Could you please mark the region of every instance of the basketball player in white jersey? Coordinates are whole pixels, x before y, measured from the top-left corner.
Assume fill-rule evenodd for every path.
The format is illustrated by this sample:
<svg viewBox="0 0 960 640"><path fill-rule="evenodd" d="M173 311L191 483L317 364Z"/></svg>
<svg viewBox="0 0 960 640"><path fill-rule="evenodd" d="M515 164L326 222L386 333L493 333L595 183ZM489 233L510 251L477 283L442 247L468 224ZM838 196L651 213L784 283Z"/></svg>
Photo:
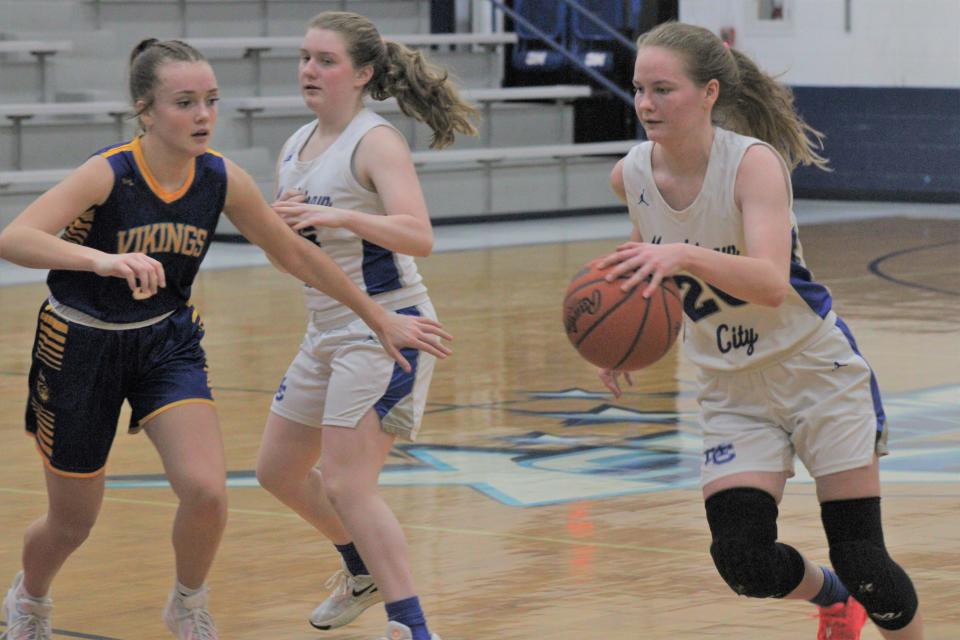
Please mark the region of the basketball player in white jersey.
<svg viewBox="0 0 960 640"><path fill-rule="evenodd" d="M792 204L790 170L800 162L825 168L826 161L813 150L821 136L793 112L791 94L707 29L671 22L640 36L634 73L635 107L649 140L634 147L612 170L611 187L626 202L634 228L632 239L600 264L611 268L609 280L626 273L625 290L638 286L649 296L665 277L675 277L684 297L686 354L699 366L701 420L704 430L703 493L712 539L710 553L721 576L737 594L753 597L807 599L820 607L819 638L857 640L868 615L884 638L917 639L923 636L916 592L907 574L891 559L884 546L880 513L878 455L885 453L886 425L876 381L845 323L831 309L830 291L813 281L803 261ZM777 509L796 454L814 477L833 569L814 565L793 548L777 541ZM599 377L614 394L620 395L618 371L602 370Z"/></svg>
<svg viewBox="0 0 960 640"><path fill-rule="evenodd" d="M279 158L276 212L298 231L321 246L360 287L391 312L435 319L435 313L412 256L429 256L433 238L428 212L405 139L386 120L363 107L365 94L379 100L395 96L403 110L434 129L433 147L447 146L456 133L476 134L469 119L476 111L461 100L444 71L427 63L419 53L383 39L365 17L346 12L325 12L311 20L300 51L299 82L304 99L317 118L291 135ZM352 311L321 292L305 288L310 321L301 347L281 382L267 422L257 465L259 483L335 543L344 566L327 584L334 591L310 616L310 624L322 630L347 625L369 606L384 600L388 616L388 639L440 640L430 633L413 584L404 535L397 520L377 491L378 476L396 437L414 440L422 417L435 358L423 351L403 350L412 368L408 374L397 368L367 327Z"/></svg>

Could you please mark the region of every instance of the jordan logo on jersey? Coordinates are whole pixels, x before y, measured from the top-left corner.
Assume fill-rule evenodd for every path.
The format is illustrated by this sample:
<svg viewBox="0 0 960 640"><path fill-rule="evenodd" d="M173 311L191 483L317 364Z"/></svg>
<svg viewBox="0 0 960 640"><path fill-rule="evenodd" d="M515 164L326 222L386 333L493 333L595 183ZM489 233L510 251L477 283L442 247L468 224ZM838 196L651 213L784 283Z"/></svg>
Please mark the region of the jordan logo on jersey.
<svg viewBox="0 0 960 640"><path fill-rule="evenodd" d="M642 189L637 204L642 204L646 206L650 206L649 202L645 200L645 189L646 188Z"/></svg>

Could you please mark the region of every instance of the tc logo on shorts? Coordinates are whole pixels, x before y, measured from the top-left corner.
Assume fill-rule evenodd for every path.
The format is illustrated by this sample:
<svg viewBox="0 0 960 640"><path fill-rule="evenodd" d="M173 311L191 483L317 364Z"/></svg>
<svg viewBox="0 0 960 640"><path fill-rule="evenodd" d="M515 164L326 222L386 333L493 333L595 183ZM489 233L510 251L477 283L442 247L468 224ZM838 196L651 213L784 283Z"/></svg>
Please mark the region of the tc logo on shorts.
<svg viewBox="0 0 960 640"><path fill-rule="evenodd" d="M724 443L711 448L704 450L704 465L707 466L711 464L720 465L730 462L736 458L736 454L732 443Z"/></svg>
<svg viewBox="0 0 960 640"><path fill-rule="evenodd" d="M286 387L285 381L286 381L285 375L281 380L277 391L275 395L275 400L279 402L283 400L285 395Z"/></svg>

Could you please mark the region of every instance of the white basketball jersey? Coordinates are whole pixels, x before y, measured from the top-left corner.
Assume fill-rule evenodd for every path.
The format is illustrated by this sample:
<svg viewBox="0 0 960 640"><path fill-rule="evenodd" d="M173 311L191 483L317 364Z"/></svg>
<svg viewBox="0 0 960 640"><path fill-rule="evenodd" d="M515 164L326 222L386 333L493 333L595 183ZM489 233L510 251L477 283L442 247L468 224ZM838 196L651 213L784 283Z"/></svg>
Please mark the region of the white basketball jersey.
<svg viewBox="0 0 960 640"><path fill-rule="evenodd" d="M781 157L790 194L792 245L789 291L783 305L773 308L741 301L687 273L677 275L676 280L682 291L685 320L685 350L693 362L707 369L736 370L749 368L776 360L798 346L827 322L834 324L830 292L813 280L804 263L792 203L792 187L789 182L789 171ZM633 147L623 161L623 175L629 215L646 243L688 243L735 255L746 253L742 215L735 202L735 182L741 160L748 147L765 142L715 127L715 135L701 191L689 207L681 211L674 210L663 199L653 178L651 155L654 143L648 141Z"/></svg>
<svg viewBox="0 0 960 640"><path fill-rule="evenodd" d="M383 117L365 109L359 112L329 148L310 161L300 161L297 157L317 125L316 121L306 125L293 134L284 145L278 171L279 185L278 194L295 189L306 194L309 203L385 216L382 200L376 192L368 190L358 182L353 172L352 163L357 146L366 133L378 126L393 127ZM318 227L304 230L301 234L320 246L360 288L376 299L378 303L391 311L423 303L428 300L426 289L412 257L390 251L363 239L347 229ZM347 323L356 316L351 310L334 299L307 285L305 290L307 307L314 312L313 319L316 324L333 326Z"/></svg>

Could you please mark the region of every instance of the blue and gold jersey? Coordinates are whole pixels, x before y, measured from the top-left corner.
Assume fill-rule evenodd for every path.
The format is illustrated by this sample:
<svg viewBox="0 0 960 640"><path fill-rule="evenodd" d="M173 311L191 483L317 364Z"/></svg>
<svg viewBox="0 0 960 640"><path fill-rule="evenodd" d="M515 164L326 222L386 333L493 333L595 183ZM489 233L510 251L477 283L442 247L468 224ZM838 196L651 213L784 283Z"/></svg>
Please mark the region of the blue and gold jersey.
<svg viewBox="0 0 960 640"><path fill-rule="evenodd" d="M209 151L195 159L191 174L177 192L166 192L154 178L145 162L140 143L138 139L108 147L96 153L109 162L114 172L114 184L107 201L81 215L66 228L62 236L64 240L110 253L145 253L163 264L167 285L147 300L134 300L126 280L83 271L51 270L47 282L52 294L59 302L105 322L125 323L142 321L174 310L187 304L195 276L212 240L227 193L227 175L224 160L219 154Z"/></svg>

